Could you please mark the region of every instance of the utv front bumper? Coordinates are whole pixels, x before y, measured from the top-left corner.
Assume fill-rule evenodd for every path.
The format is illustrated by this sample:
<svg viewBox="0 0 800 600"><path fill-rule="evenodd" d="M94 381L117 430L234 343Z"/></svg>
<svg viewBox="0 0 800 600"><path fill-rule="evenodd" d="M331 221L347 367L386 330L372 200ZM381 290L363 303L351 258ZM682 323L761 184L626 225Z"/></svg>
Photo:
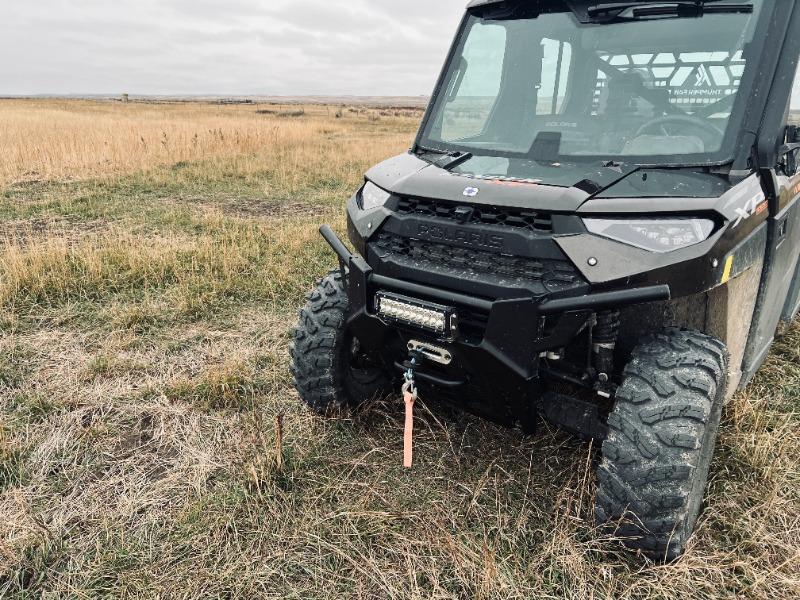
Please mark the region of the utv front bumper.
<svg viewBox="0 0 800 600"><path fill-rule="evenodd" d="M489 378L504 382L514 381L513 386L523 389L539 376L539 358L542 353L567 347L586 325L593 312L670 299L670 288L664 285L555 298L529 295L508 299L494 299L479 297L385 276L374 272L364 258L353 254L326 224L319 232L338 256L348 292L350 311L348 324L363 345L387 355L390 362L403 361L398 356L410 340L421 340L451 348L455 366L445 372L420 372L419 376L440 387L455 388L466 383L469 378L464 373L480 373ZM425 316L445 309L446 314L454 316L465 326L438 333L422 325L416 326L407 319L405 323L393 322L380 314L374 299L381 293L400 294L399 299L408 299L412 305L431 312ZM397 333L402 337L393 344L388 338ZM467 323L480 324L470 328Z"/></svg>

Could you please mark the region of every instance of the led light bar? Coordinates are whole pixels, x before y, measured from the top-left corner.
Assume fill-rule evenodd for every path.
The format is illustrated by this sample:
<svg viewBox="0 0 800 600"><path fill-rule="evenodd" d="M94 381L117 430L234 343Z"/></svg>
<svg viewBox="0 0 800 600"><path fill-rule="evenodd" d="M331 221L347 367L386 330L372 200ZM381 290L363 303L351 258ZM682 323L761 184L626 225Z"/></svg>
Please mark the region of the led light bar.
<svg viewBox="0 0 800 600"><path fill-rule="evenodd" d="M437 335L444 339L453 339L457 331L457 316L454 308L426 302L387 292L379 292L375 298L375 309L378 316L383 320L414 326Z"/></svg>

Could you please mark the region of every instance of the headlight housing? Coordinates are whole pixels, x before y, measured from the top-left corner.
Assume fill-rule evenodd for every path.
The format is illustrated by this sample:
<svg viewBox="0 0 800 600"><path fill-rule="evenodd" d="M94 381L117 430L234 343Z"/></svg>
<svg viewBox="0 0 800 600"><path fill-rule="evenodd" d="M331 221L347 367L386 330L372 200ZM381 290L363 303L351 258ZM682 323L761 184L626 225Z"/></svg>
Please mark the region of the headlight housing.
<svg viewBox="0 0 800 600"><path fill-rule="evenodd" d="M391 197L390 193L380 188L371 182L367 182L359 193L359 203L362 210L369 210L377 208L386 204L386 203Z"/></svg>
<svg viewBox="0 0 800 600"><path fill-rule="evenodd" d="M706 240L714 230L715 224L713 220L702 218L664 218L642 219L612 219L590 218L583 221L589 232L630 245L657 253L665 253L692 246Z"/></svg>

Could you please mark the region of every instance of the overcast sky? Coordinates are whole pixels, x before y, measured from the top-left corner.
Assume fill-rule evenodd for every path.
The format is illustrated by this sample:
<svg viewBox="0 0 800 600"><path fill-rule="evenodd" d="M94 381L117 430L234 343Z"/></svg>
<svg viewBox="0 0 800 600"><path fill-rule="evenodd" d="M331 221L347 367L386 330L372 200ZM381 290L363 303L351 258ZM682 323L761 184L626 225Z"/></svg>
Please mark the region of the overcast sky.
<svg viewBox="0 0 800 600"><path fill-rule="evenodd" d="M415 95L430 93L467 0L459 0L0 0L0 94L130 94Z"/></svg>

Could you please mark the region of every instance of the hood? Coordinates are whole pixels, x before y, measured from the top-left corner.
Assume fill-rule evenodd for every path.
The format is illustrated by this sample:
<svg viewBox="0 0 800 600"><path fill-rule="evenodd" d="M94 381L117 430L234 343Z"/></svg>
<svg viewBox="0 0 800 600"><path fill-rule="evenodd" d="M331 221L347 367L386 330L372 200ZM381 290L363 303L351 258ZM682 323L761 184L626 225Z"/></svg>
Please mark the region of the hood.
<svg viewBox="0 0 800 600"><path fill-rule="evenodd" d="M538 165L537 171L541 173L541 179L534 180L484 177L477 177L468 172L469 162L451 171L442 168L411 153L406 153L390 159L372 168L366 175L367 179L384 189L400 196L424 198L498 206L522 207L551 212L575 212L591 198L595 202L613 198L635 198L644 199L657 197L706 198L718 198L732 187L727 178L698 170L643 168L632 165L609 164L605 165Z"/></svg>
<svg viewBox="0 0 800 600"><path fill-rule="evenodd" d="M578 188L549 185L528 181L477 178L469 174L448 171L421 159L412 154L407 153L388 160L374 167L366 174L366 178L385 190L401 196L427 198L474 204L484 204L496 206L525 207L538 210L561 211L574 211L589 198L590 194Z"/></svg>

